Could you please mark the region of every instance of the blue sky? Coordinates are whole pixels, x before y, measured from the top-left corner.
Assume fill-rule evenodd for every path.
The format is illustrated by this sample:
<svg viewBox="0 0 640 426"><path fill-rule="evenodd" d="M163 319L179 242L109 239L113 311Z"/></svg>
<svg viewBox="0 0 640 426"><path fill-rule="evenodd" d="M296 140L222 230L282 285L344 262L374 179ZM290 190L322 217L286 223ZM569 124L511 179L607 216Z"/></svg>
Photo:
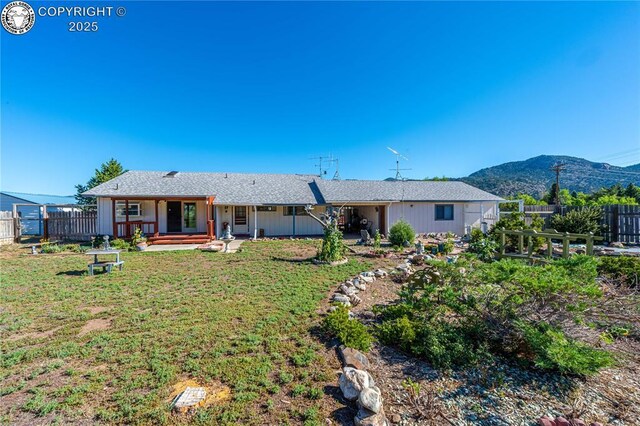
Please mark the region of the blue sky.
<svg viewBox="0 0 640 426"><path fill-rule="evenodd" d="M409 157L404 175L413 178L440 175L463 176L484 167L544 154L565 154L622 165L640 162L640 3L609 2L469 3L289 2L279 3L167 2L102 2L106 5L127 7L126 17L101 18L38 17L31 32L16 37L1 30L1 189L14 191L62 194L74 193L73 185L86 181L99 164L114 156L130 169L155 170L314 173L317 169L310 157L332 154L340 159L341 177L375 179L393 176L394 158L386 147L391 146ZM70 20L97 20L100 29L94 33L71 33L66 30ZM63 3L31 1L34 8ZM86 7L96 2L76 2Z"/></svg>

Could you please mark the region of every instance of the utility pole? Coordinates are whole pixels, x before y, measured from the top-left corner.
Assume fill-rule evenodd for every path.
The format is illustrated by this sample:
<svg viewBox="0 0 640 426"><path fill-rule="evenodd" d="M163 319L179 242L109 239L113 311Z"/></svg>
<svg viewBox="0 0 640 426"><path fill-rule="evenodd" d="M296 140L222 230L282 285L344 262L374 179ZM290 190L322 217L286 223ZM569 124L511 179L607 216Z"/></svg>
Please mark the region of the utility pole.
<svg viewBox="0 0 640 426"><path fill-rule="evenodd" d="M555 172L556 176L555 200L556 207L560 205L560 201L559 192L560 191L559 182L560 173L565 170L566 170L566 166L565 163L556 163L555 165L551 167L551 170Z"/></svg>

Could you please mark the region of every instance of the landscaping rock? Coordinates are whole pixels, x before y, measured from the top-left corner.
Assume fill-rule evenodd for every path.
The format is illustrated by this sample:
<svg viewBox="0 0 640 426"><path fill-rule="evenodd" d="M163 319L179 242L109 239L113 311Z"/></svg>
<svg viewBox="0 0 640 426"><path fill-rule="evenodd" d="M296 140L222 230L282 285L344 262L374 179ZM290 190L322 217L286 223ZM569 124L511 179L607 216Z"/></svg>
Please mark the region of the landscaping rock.
<svg viewBox="0 0 640 426"><path fill-rule="evenodd" d="M382 409L379 413L374 413L364 408L360 408L354 420L354 426L386 426L389 424Z"/></svg>
<svg viewBox="0 0 640 426"><path fill-rule="evenodd" d="M351 306L351 301L348 296L347 296L343 294L337 293L333 295L333 301L336 302L340 303L347 307Z"/></svg>
<svg viewBox="0 0 640 426"><path fill-rule="evenodd" d="M379 413L382 409L382 397L379 388L375 387L370 387L362 390L358 398L358 406L366 409L374 413Z"/></svg>
<svg viewBox="0 0 640 426"><path fill-rule="evenodd" d="M357 289L361 291L365 291L366 290L366 286L365 284L358 281L358 284L354 286Z"/></svg>
<svg viewBox="0 0 640 426"><path fill-rule="evenodd" d="M575 418L573 419L572 419L570 423L574 426L586 426L586 424L583 420Z"/></svg>
<svg viewBox="0 0 640 426"><path fill-rule="evenodd" d="M343 294L337 293L335 294L334 294L332 299L336 302L345 304L346 303L350 303L350 300L348 296Z"/></svg>
<svg viewBox="0 0 640 426"><path fill-rule="evenodd" d="M357 296L358 295L352 294L354 295L349 296L349 300L352 305L355 306L356 306L362 302L362 299Z"/></svg>
<svg viewBox="0 0 640 426"><path fill-rule="evenodd" d="M344 284L341 284L339 287L338 291L343 294L349 297L356 294L357 293L357 289L354 287L350 287Z"/></svg>
<svg viewBox="0 0 640 426"><path fill-rule="evenodd" d="M379 278L384 277L388 275L388 273L386 270L382 269L378 269L374 271L374 275Z"/></svg>
<svg viewBox="0 0 640 426"><path fill-rule="evenodd" d="M370 364L366 356L362 353L356 349L348 348L344 346L339 346L338 351L340 356L344 367L351 367L355 368L359 370L366 370L370 368Z"/></svg>
<svg viewBox="0 0 640 426"><path fill-rule="evenodd" d="M402 417L399 414L395 413L391 415L389 419L391 422L392 423L397 424L401 422L402 421Z"/></svg>
<svg viewBox="0 0 640 426"><path fill-rule="evenodd" d="M371 283L375 281L375 278L373 277L366 276L360 275L359 277L361 281L363 281L367 283Z"/></svg>
<svg viewBox="0 0 640 426"><path fill-rule="evenodd" d="M571 424L566 418L559 416L555 418L555 426L571 426Z"/></svg>
<svg viewBox="0 0 640 426"><path fill-rule="evenodd" d="M368 271L361 273L361 276L368 277L375 277L375 276L374 272Z"/></svg>
<svg viewBox="0 0 640 426"><path fill-rule="evenodd" d="M371 377L366 371L353 368L354 367L344 367L341 375L339 379L339 386L345 398L352 401L357 400L362 390L371 386L370 377Z"/></svg>

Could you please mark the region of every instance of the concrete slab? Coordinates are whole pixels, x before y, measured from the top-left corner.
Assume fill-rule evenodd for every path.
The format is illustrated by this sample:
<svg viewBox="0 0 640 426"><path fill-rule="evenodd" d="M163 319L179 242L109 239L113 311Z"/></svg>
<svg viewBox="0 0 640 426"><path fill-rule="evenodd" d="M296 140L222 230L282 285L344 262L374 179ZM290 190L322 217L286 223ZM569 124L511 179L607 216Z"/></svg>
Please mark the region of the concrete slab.
<svg viewBox="0 0 640 426"><path fill-rule="evenodd" d="M146 248L145 252L173 251L180 250L193 250L197 248L200 244L167 244L165 245L151 245Z"/></svg>

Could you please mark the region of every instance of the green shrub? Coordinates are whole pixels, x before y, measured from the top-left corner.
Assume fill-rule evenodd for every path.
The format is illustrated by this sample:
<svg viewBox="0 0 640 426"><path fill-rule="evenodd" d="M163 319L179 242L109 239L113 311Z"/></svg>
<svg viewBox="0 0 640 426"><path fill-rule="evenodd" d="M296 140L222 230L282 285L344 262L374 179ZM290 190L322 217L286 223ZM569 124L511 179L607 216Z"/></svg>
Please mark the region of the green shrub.
<svg viewBox="0 0 640 426"><path fill-rule="evenodd" d="M472 230L471 239L469 243L469 252L474 253L481 261L488 262L493 260L499 248L498 243L494 240L483 234L482 231L476 228Z"/></svg>
<svg viewBox="0 0 640 426"><path fill-rule="evenodd" d="M601 274L617 279L623 279L629 286L637 286L640 280L640 258L627 256L618 256L614 257L602 257L599 259L598 270Z"/></svg>
<svg viewBox="0 0 640 426"><path fill-rule="evenodd" d="M132 247L130 243L123 239L115 239L110 242L110 246L115 249L124 250L130 250L133 248Z"/></svg>
<svg viewBox="0 0 640 426"><path fill-rule="evenodd" d="M601 222L602 216L602 208L597 206L587 206L579 209L572 210L566 213L565 215L555 214L551 217L551 227L557 231L582 234L592 233L596 234L600 234L602 230Z"/></svg>
<svg viewBox="0 0 640 426"><path fill-rule="evenodd" d="M495 232L498 230L532 230L541 231L544 226L544 221L539 215L535 214L531 215L531 224L527 226L525 219L525 214L521 212L515 212L502 217L496 223L489 233L490 237L496 242L500 242L500 236ZM514 235L506 236L506 250L514 250L518 245L518 237ZM534 250L537 250L546 242L542 237L532 238Z"/></svg>
<svg viewBox="0 0 640 426"><path fill-rule="evenodd" d="M486 236L482 231L480 228L472 228L470 236L470 243L476 242L484 239Z"/></svg>
<svg viewBox="0 0 640 426"><path fill-rule="evenodd" d="M403 220L399 220L392 226L389 232L389 241L395 246L404 246L408 244L413 244L415 237L415 232L411 225L407 222Z"/></svg>
<svg viewBox="0 0 640 426"><path fill-rule="evenodd" d="M342 232L336 226L327 226L324 231L324 236L319 254L318 255L318 259L325 262L335 262L343 259L345 254L346 248L344 244Z"/></svg>
<svg viewBox="0 0 640 426"><path fill-rule="evenodd" d="M381 235L379 229L376 229L376 230L373 236L373 248L376 252L377 251L381 249Z"/></svg>
<svg viewBox="0 0 640 426"><path fill-rule="evenodd" d="M584 375L591 375L596 373L601 369L613 365L614 361L612 355L606 351L592 348L587 345L568 338L563 332L543 322L533 325L519 322L518 326L523 333L524 340L535 355L534 362L536 366L545 369L553 369L565 373Z"/></svg>
<svg viewBox="0 0 640 426"><path fill-rule="evenodd" d="M453 250L455 246L453 239L449 238L443 243L443 253L446 255L450 254Z"/></svg>
<svg viewBox="0 0 640 426"><path fill-rule="evenodd" d="M578 323L593 307L598 306L603 294L597 282L597 261L591 256L576 256L539 266L533 266L518 260L506 259L491 263L483 263L468 257L460 257L455 264L432 260L427 268L412 275L407 285L401 290L399 303L385 307L377 308L381 321L375 330L380 341L426 359L438 368L477 364L496 355L506 355L528 360L538 367L573 374L590 374L611 364L613 357L608 353L567 337L560 327L570 318ZM538 312L552 312L547 317L548 324L542 322Z"/></svg>
<svg viewBox="0 0 640 426"><path fill-rule="evenodd" d="M57 244L53 243L43 243L41 246L41 252L44 253L48 254L53 253L59 253L63 251L63 247Z"/></svg>
<svg viewBox="0 0 640 426"><path fill-rule="evenodd" d="M343 306L337 306L337 309L327 315L323 323L323 327L326 332L338 338L345 346L366 352L370 349L373 339L367 330L366 326L354 319L349 319L349 312L347 308Z"/></svg>

